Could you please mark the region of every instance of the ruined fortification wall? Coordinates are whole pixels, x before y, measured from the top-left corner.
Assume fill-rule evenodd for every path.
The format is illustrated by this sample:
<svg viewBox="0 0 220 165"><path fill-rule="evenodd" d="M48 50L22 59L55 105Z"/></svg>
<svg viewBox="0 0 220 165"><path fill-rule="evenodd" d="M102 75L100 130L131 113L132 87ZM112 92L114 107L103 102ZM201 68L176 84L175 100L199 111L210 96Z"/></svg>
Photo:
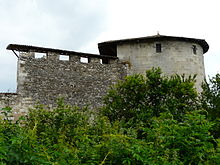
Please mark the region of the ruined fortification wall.
<svg viewBox="0 0 220 165"><path fill-rule="evenodd" d="M125 76L127 71L126 67L118 62L118 60L114 60L110 61L110 64L101 64L99 58L90 58L88 63L80 62L80 56L69 56L69 60L59 60L59 55L52 53L48 53L46 57L40 58L35 58L33 53L21 53L20 58L18 62L18 87L17 91L21 99L27 98L32 100L32 105L36 103L45 104L51 106L53 106L58 98L60 97L64 98L67 103L72 105L83 106L98 107L102 105L103 101L102 99L106 92L109 87Z"/></svg>

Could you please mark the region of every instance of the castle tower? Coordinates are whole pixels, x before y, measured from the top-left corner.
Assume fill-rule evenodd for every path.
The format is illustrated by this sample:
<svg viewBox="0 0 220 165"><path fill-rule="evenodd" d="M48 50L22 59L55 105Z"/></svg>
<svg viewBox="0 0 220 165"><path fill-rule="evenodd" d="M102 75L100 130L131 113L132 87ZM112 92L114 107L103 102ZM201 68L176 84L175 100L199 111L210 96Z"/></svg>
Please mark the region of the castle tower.
<svg viewBox="0 0 220 165"><path fill-rule="evenodd" d="M129 64L130 68L130 74L137 73L144 74L146 70L155 67L160 67L165 75L170 75L177 74L193 75L197 74L196 85L198 91L201 91L201 84L205 77L204 61L203 54L207 52L209 48L208 44L205 40L199 39L181 37L165 36L159 34L155 36L136 38L119 40L103 42L98 44L100 53L101 55L105 55L116 56L122 61Z"/></svg>

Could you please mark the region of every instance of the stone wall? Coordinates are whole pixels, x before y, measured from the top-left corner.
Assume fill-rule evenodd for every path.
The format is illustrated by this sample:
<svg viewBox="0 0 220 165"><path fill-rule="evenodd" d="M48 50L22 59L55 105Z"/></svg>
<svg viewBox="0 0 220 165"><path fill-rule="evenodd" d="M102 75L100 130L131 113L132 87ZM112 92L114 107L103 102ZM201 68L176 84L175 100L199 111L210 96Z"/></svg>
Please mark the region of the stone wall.
<svg viewBox="0 0 220 165"><path fill-rule="evenodd" d="M17 102L18 98L18 94L16 93L0 93L0 109L5 107L14 106L19 102Z"/></svg>
<svg viewBox="0 0 220 165"><path fill-rule="evenodd" d="M125 65L119 63L118 60L113 60L108 64L101 64L99 58L89 58L89 63L85 63L81 62L79 56L70 55L68 60L59 60L59 55L54 53L48 52L45 57L39 58L35 58L34 53L21 53L20 58L18 62L18 87L17 91L20 98L30 98L32 103L31 104L39 103L48 105L53 106L58 98L64 98L67 103L73 105L81 106L100 107L103 103L103 97L110 86L115 83L120 79L122 79L127 74L127 70Z"/></svg>
<svg viewBox="0 0 220 165"><path fill-rule="evenodd" d="M8 107L12 108L13 112L13 117L10 117L14 120L16 120L22 115L26 115L28 111L29 108L33 108L34 104L32 103L34 103L32 99L32 98L25 97L21 97L18 93L0 93L0 112L2 108Z"/></svg>

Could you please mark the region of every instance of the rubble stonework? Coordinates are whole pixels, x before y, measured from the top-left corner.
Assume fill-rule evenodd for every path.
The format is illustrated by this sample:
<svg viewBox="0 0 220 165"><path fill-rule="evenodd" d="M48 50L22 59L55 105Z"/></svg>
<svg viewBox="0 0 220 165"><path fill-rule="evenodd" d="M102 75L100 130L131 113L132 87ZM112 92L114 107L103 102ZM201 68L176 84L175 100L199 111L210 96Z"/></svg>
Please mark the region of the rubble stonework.
<svg viewBox="0 0 220 165"><path fill-rule="evenodd" d="M22 110L21 112L27 112L28 108L36 104L44 104L52 107L55 105L58 98L63 98L67 104L74 105L82 107L84 106L88 106L92 108L99 107L103 104L102 100L108 88L127 75L127 67L116 59L112 60L110 64L101 64L100 58L90 58L89 63L80 62L79 56L72 57L67 60L59 60L59 54L53 53L46 53L50 56L39 58L34 58L34 52L20 52L18 61L17 94L12 95L8 94L3 97L3 94L0 94L0 107L9 106L15 109L15 113L20 113L16 111Z"/></svg>
<svg viewBox="0 0 220 165"><path fill-rule="evenodd" d="M11 106L14 110L15 116L20 114L27 113L28 108L38 103L47 105L52 108L55 105L57 98L64 98L65 102L72 105L83 106L88 106L92 108L103 106L103 98L110 86L114 84L128 75L135 73L139 73L143 74L146 70L155 67L160 67L165 75L180 74L184 74L188 75L197 74L197 90L201 90L200 85L205 75L203 58L203 54L207 52L209 47L205 40L189 38L164 36L157 35L155 36L138 38L112 41L99 43L99 47L100 55L61 50L55 49L21 45L10 44L7 49L12 50L18 58L17 93L4 93L0 94L0 108L7 106ZM80 60L83 57L87 59L87 63ZM38 53L45 55L37 59ZM162 46L157 53L157 45ZM60 58L62 56L69 57L64 60ZM17 50L20 54L16 53Z"/></svg>
<svg viewBox="0 0 220 165"><path fill-rule="evenodd" d="M79 106L84 106L88 105L92 107L98 107L102 105L102 98L106 92L110 85L115 83L126 75L126 69L123 64L118 64L116 59L113 64L101 64L98 59L91 58L89 63L83 63L79 61L63 61L56 58L54 59L41 58L37 59L32 57L28 57L28 52L20 56L19 68L22 75L18 77L18 93L19 93L21 97L28 97L32 98L34 102L38 102L42 104L53 105L58 97L64 98L66 103ZM53 54L54 58L59 55ZM19 78L23 78L21 81Z"/></svg>
<svg viewBox="0 0 220 165"><path fill-rule="evenodd" d="M18 104L17 99L18 97L17 93L1 93L0 96L0 104L3 108L4 107L14 106Z"/></svg>

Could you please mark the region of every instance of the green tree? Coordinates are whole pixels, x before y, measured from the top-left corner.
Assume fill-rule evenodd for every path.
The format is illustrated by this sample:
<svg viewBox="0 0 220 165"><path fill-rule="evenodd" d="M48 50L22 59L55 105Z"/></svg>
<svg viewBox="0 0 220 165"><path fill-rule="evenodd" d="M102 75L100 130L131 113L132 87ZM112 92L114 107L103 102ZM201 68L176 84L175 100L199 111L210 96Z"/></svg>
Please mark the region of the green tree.
<svg viewBox="0 0 220 165"><path fill-rule="evenodd" d="M219 151L214 149L215 139L210 135L209 131L213 125L211 122L207 121L203 111L198 111L201 107L199 103L198 95L194 86L195 80L195 76L186 78L183 76L176 75L171 77L162 76L161 69L153 69L146 72L146 76L138 75L128 76L125 80L120 82L111 88L105 99L105 106L102 113L107 116L112 123L119 121L121 124L121 129L124 128L124 134L130 138L130 134L126 131L132 129L136 131L136 145L131 143L125 148L130 148L131 153L126 153L131 156L126 159L129 163L135 160L141 164L213 164L218 163ZM120 151L118 155L125 153ZM142 141L142 144L137 143Z"/></svg>
<svg viewBox="0 0 220 165"><path fill-rule="evenodd" d="M201 94L201 102L204 109L207 110L208 114L207 113L209 120L210 120L214 122L215 124L212 129L212 133L216 139L220 137L220 74L216 74L214 77L209 79L209 84L207 81L202 85L203 91Z"/></svg>
<svg viewBox="0 0 220 165"><path fill-rule="evenodd" d="M187 79L183 74L182 76L176 75L169 77L163 76L161 70L155 68L147 71L145 77L139 74L134 75L126 77L124 81L121 81L110 89L107 95L104 100L105 104L103 111L104 115L108 116L111 121L124 119L127 123L129 119L132 124L140 123L136 121L142 121L151 120L151 118L155 116L159 116L161 112L171 112L175 119L181 121L182 117L185 113L193 110L198 109L198 96L196 90L194 86L195 80L195 76L193 77L189 76Z"/></svg>
<svg viewBox="0 0 220 165"><path fill-rule="evenodd" d="M150 155L150 159L157 164L206 164L204 163L211 164L215 164L216 162L220 163L217 154L216 156L216 151L213 144L214 138L210 135L209 130L213 124L206 120L206 116L201 114L201 111L194 111L187 113L183 116L183 122L180 122L174 119L172 113L162 113L160 117L154 117L150 128L143 128L145 136L144 138L147 143L150 144L151 151Z"/></svg>
<svg viewBox="0 0 220 165"><path fill-rule="evenodd" d="M207 121L203 111L196 110L200 107L197 101L197 94L193 86L194 82L193 77L185 78L177 75L170 78L164 77L159 69L154 69L146 72L146 77L139 75L130 76L111 89L105 99L106 106L103 109L103 113L98 113L87 108L83 108L73 107L65 104L60 99L56 108L48 109L43 106L38 106L30 111L27 117L21 122L12 122L10 119L11 108L6 108L2 110L3 117L0 121L0 164L46 164L50 165L59 164L89 164L94 165L115 164L158 165L165 164L169 165L194 164L220 164L220 146L214 147L213 143L215 140L209 132L214 123Z"/></svg>

